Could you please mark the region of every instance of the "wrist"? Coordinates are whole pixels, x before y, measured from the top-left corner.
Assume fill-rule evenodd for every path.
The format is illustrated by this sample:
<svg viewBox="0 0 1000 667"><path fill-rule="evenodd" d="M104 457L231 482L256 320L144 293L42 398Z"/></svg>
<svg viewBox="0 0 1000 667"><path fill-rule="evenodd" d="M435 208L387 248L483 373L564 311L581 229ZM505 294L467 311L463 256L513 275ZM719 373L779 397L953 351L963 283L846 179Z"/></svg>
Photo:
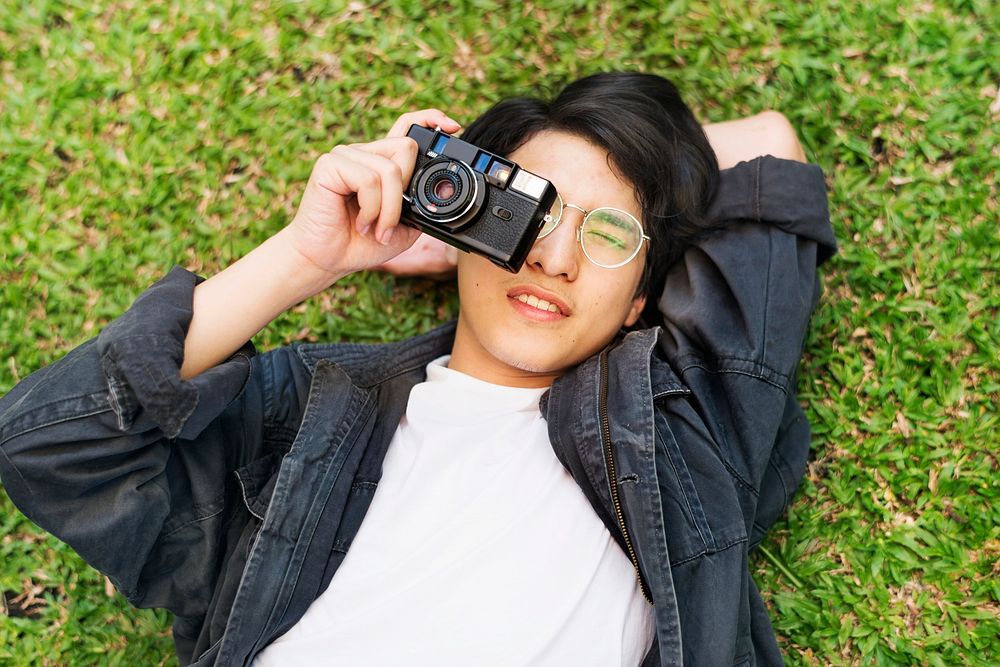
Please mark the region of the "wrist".
<svg viewBox="0 0 1000 667"><path fill-rule="evenodd" d="M328 286L335 278L306 265L285 234L279 232L233 264L194 288L192 300L193 315L185 339L181 378L190 378L226 359L275 318L290 308Z"/></svg>
<svg viewBox="0 0 1000 667"><path fill-rule="evenodd" d="M287 292L288 308L322 291L344 276L348 272L318 265L302 248L302 240L298 238L295 228L290 225L281 230L262 245L270 245L269 251L273 253L271 260Z"/></svg>

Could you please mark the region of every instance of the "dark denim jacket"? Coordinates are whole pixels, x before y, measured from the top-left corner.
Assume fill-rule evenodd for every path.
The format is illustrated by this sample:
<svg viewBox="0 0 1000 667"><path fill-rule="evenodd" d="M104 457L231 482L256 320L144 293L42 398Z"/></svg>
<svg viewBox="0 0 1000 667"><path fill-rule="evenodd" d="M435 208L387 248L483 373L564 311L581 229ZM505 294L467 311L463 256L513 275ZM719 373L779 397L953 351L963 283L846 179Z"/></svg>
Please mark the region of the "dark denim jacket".
<svg viewBox="0 0 1000 667"><path fill-rule="evenodd" d="M146 292L96 338L27 378L0 400L0 472L9 495L29 518L73 547L137 606L167 608L175 614L174 635L180 662L198 665L242 665L296 622L328 584L345 555L378 486L381 463L413 385L423 380L425 364L451 350L453 324L414 339L389 345L299 345L255 356L250 343L230 359L188 382L178 376L196 276L177 268ZM791 499L804 468L810 430L794 396L794 380L809 317L820 291L815 267L835 251L822 174L816 167L764 157L725 171L711 215L733 224L688 251L668 275L661 305L665 327L632 332L559 379L540 401L554 450L636 566L643 590L655 605L657 637L644 665L770 665L783 663L760 597L748 573L747 554Z"/></svg>

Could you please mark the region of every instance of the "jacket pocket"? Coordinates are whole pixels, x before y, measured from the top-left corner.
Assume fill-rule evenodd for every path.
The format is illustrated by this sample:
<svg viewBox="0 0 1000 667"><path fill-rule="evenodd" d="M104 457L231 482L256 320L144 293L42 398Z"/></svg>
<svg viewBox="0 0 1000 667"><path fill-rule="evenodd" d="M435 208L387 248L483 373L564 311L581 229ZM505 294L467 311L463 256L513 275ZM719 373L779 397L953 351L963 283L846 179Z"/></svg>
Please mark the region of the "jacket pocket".
<svg viewBox="0 0 1000 667"><path fill-rule="evenodd" d="M656 412L656 469L660 490L664 522L668 527L669 545L672 564L676 564L705 553L714 548L715 541L693 478L676 440L660 410Z"/></svg>
<svg viewBox="0 0 1000 667"><path fill-rule="evenodd" d="M258 520L263 521L273 493L282 457L282 453L273 453L254 461L234 471L240 488L243 502L247 510Z"/></svg>
<svg viewBox="0 0 1000 667"><path fill-rule="evenodd" d="M199 656L196 664L213 664L205 661L207 655L214 655L214 651L226 630L235 597L243 577L243 573L250 554L259 536L274 487L282 455L276 452L256 460L231 472L237 481L230 487L238 498L230 496L234 510L225 532L225 554L222 559L218 580L212 592L212 603L206 615L196 644L204 654Z"/></svg>
<svg viewBox="0 0 1000 667"><path fill-rule="evenodd" d="M256 460L234 471L239 487L245 509L249 512L248 525L240 539L241 547L241 556L244 562L247 560L259 534L273 493L281 460L281 454L275 453Z"/></svg>
<svg viewBox="0 0 1000 667"><path fill-rule="evenodd" d="M709 553L721 551L747 539L747 530L741 503L741 489L730 472L709 432L692 405L692 398L682 395L658 398L655 413L656 445L656 468L669 544L672 565Z"/></svg>

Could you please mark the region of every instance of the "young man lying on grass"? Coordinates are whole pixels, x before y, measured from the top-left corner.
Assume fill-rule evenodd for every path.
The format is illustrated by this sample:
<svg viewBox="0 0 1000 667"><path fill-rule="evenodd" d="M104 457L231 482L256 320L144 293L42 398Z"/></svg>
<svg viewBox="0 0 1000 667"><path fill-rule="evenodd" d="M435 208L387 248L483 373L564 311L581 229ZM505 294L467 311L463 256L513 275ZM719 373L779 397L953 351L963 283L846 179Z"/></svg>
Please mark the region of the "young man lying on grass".
<svg viewBox="0 0 1000 667"><path fill-rule="evenodd" d="M795 370L819 287L815 268L834 251L822 173L808 164L788 123L775 113L701 129L669 81L653 75L618 73L579 79L552 101L513 99L491 108L463 133L465 139L553 182L560 196L519 274L505 272L479 256L458 255L459 321L411 340L385 345L297 345L256 355L249 339L281 313L352 272L379 266L408 249L420 234L399 222L402 194L414 167L417 147L403 134L411 123L455 132L459 125L436 109L403 115L385 140L334 148L316 162L294 220L244 258L207 281L176 267L94 339L26 379L0 400L0 470L9 495L31 519L72 546L136 605L170 609L180 662L199 665L773 665L783 663L762 601L748 572L747 555L788 503L803 471L810 431L794 396ZM608 216L627 233L611 258L593 231Z"/></svg>

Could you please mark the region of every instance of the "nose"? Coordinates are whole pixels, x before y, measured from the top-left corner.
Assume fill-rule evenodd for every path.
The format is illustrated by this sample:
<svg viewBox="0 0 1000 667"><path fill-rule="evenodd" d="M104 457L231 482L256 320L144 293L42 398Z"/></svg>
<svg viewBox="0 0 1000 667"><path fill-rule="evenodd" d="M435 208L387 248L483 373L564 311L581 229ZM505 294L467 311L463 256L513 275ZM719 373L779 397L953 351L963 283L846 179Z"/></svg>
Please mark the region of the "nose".
<svg viewBox="0 0 1000 667"><path fill-rule="evenodd" d="M553 277L562 276L571 281L577 278L580 258L577 231L583 220L583 214L573 209L565 208L559 223L553 231L544 238L536 240L527 256L527 263L533 268Z"/></svg>

